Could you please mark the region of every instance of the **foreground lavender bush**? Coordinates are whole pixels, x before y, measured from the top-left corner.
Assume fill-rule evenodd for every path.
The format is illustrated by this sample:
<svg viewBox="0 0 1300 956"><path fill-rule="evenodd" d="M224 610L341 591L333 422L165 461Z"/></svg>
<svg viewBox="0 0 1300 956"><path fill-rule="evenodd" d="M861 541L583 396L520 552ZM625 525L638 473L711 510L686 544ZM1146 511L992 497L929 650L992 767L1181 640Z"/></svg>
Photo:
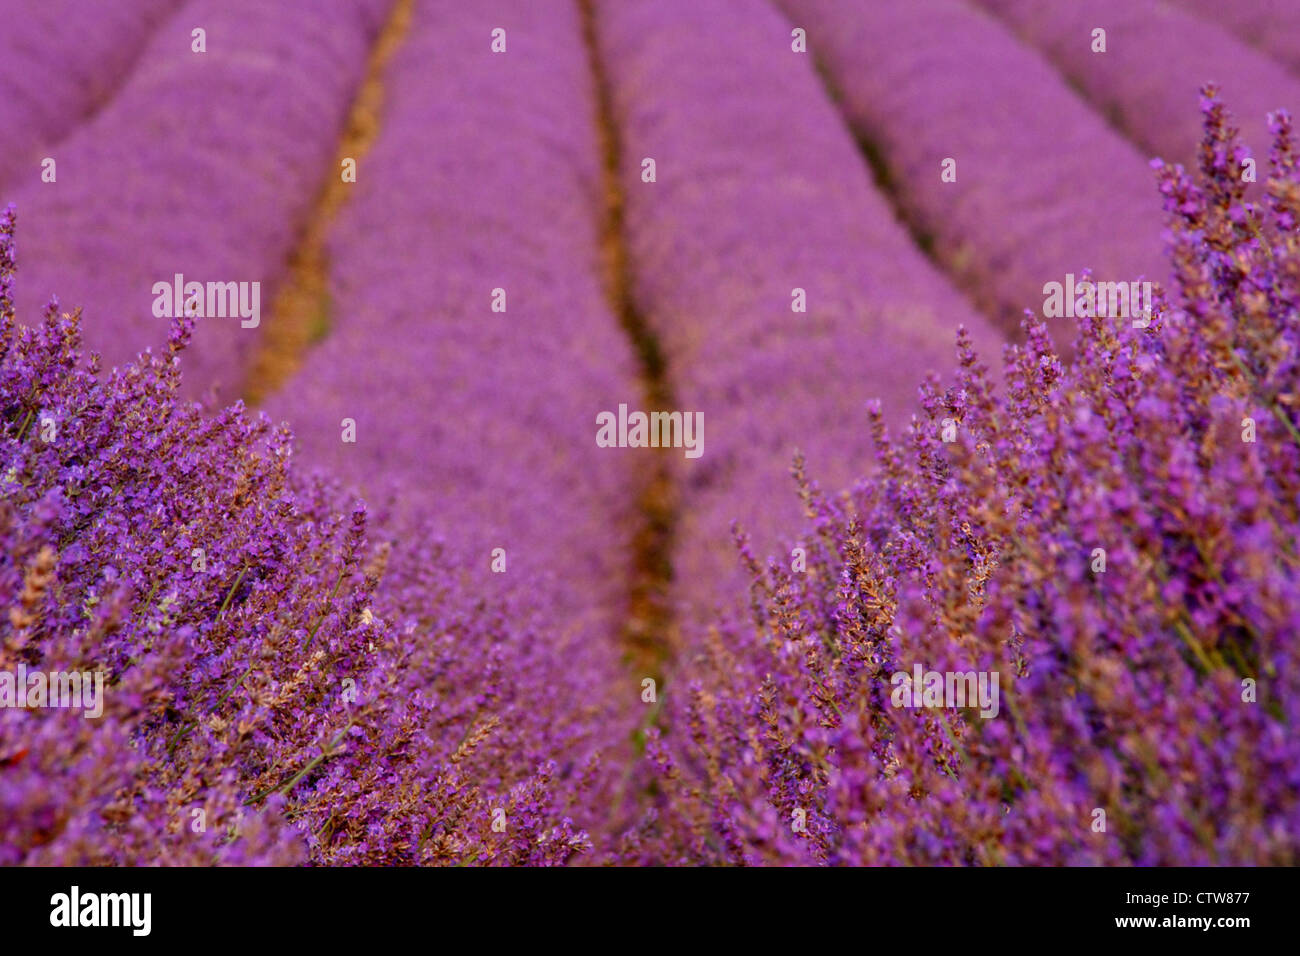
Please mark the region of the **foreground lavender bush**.
<svg viewBox="0 0 1300 956"><path fill-rule="evenodd" d="M1287 116L1274 118L1273 174L1261 209L1244 202L1240 148L1211 92L1204 102L1203 184L1197 187L1180 167L1161 167L1161 188L1172 223L1173 294L1146 331L1095 318L1082 320L1075 365L1061 366L1039 321L1026 321L1027 343L1007 350L1007 396L996 398L966 341L956 388L922 390L927 413L897 444L874 414L883 474L834 499L803 482L809 517L806 573L774 561L764 574L756 565L752 622L723 628L712 652L698 660L685 729L655 747L665 794L640 846L656 834L668 860L932 864L1294 864L1300 860L1300 584L1295 544L1300 532L1300 233L1300 175ZM910 709L894 706L892 674L925 670L1000 673L1000 714L984 720L971 708ZM959 423L955 442L940 439L943 418Z"/></svg>
<svg viewBox="0 0 1300 956"><path fill-rule="evenodd" d="M528 615L501 599L489 610L458 586L464 572L415 526L391 530L391 540L368 542L366 512L331 485L290 467L289 434L248 418L237 405L212 417L177 398L182 353L191 332L185 319L174 327L168 348L100 379L80 361L79 319L50 306L41 325L18 327L12 312L13 213L0 218L0 621L0 672L102 672L103 716L82 716L85 710L0 706L0 864L421 863L561 863L590 844L568 818L569 796L584 791L593 767L581 736L585 710L565 696L563 714L550 714L544 703L566 687L562 643L540 643Z"/></svg>

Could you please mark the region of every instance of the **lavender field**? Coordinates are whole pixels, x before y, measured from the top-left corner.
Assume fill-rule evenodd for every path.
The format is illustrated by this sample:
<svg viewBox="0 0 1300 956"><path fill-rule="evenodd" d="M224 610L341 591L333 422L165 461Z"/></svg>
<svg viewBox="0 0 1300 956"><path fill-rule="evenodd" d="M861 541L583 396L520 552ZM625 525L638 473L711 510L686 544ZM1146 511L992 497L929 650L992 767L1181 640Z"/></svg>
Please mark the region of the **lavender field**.
<svg viewBox="0 0 1300 956"><path fill-rule="evenodd" d="M0 866L301 865L1291 866L1300 860L1300 169L1291 111L1300 108L1300 14L1275 0L250 0L0 1Z"/></svg>

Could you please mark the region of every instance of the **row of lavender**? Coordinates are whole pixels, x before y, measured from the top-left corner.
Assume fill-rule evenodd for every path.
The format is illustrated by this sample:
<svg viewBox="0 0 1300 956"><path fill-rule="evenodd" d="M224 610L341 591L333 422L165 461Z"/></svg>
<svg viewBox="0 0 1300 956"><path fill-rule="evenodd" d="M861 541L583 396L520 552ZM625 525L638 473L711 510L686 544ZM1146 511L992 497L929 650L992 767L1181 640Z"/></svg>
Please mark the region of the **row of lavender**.
<svg viewBox="0 0 1300 956"><path fill-rule="evenodd" d="M1211 23L1218 24L1230 30L1241 39L1262 50L1300 76L1300 8L1288 0L1240 0L1231 4L1225 4L1215 0L1174 0L1174 5L1186 9Z"/></svg>
<svg viewBox="0 0 1300 956"><path fill-rule="evenodd" d="M0 156L0 187L40 181L41 161L55 145L112 98L152 32L167 15L179 6L180 0L127 0L109 5L93 0L71 0L55 5L38 0L19 0L4 5L4 61L0 68L0 141L6 145Z"/></svg>
<svg viewBox="0 0 1300 956"><path fill-rule="evenodd" d="M1164 278L1159 235L1159 208L1144 157L1074 94L1053 68L989 17L962 0L918 0L906 3L846 3L835 0L780 0L790 19L808 31L809 53L818 59L853 131L875 152L902 211L915 231L932 243L935 257L1008 334L1016 334L1024 308L1040 309L1043 285L1085 264L1104 279ZM1057 331L1065 348L1072 331L1066 324ZM1183 108L1196 88L1194 83L1184 91Z"/></svg>
<svg viewBox="0 0 1300 956"><path fill-rule="evenodd" d="M55 182L40 182L38 169L4 186L22 213L25 269L16 294L20 316L35 316L56 289L66 303L86 306L86 340L110 364L124 363L144 347L164 344L168 319L156 317L154 286L181 274L187 281L244 283L250 302L255 281L261 306L267 307L306 214L333 162L340 131L389 0L330 0L310 6L265 4L254 0L191 0L158 27L119 91L53 150ZM224 401L236 397L262 321L233 316L201 322L187 358L186 386L194 395L216 385ZM46 110L65 119L77 104L50 99ZM144 8L134 8L127 20L139 27L146 23ZM204 30L203 53L195 52L195 29ZM79 35L97 36L83 21Z"/></svg>
<svg viewBox="0 0 1300 956"><path fill-rule="evenodd" d="M965 349L955 388L925 390L926 415L892 441L880 415L874 423L883 474L857 484L847 501L811 494L810 556L803 573L780 558L756 573L752 618L734 619L696 670L686 724L673 742L653 747L662 787L653 833L682 860L736 863L1059 865L1295 865L1300 859L1300 570L1295 545L1300 529L1300 254L1300 169L1289 119L1281 115L1265 206L1247 203L1239 165L1247 154L1225 128L1221 107L1210 97L1200 186L1180 169L1164 166L1160 182L1173 232L1174 294L1144 332L1096 318L1081 320L1074 364L1062 366L1040 321L1026 320L1027 343L1009 351L1006 395L996 395L976 354ZM959 423L955 441L941 440L944 417Z"/></svg>
<svg viewBox="0 0 1300 956"><path fill-rule="evenodd" d="M597 764L538 746L536 735L521 733L565 684L566 661L528 607L503 596L489 603L462 585L467 571L414 528L399 546L370 538L366 509L331 483L291 465L291 435L234 407L212 417L179 397L180 366L193 320L178 319L165 353L116 370L104 381L82 360L77 317L50 311L36 327L17 326L12 309L12 221L0 222L0 603L7 610L0 659L0 865L171 865L335 863L408 864L561 864L592 845L571 820L594 801L574 798L592 789ZM564 698L568 728L580 709Z"/></svg>
<svg viewBox="0 0 1300 956"><path fill-rule="evenodd" d="M1255 50L1212 21L1181 12L1161 0L1098 0L1083 5L1064 0L973 0L1005 22L1026 42L1041 51L1107 118L1147 154L1190 165L1195 162L1199 139L1198 124L1189 120L1186 105L1189 93L1208 80L1218 83L1240 117L1242 131L1248 143L1268 142L1267 113L1280 107L1300 109L1300 79L1261 51ZM1098 29L1104 30L1104 53L1102 47ZM1229 2L1227 16L1239 4Z"/></svg>
<svg viewBox="0 0 1300 956"><path fill-rule="evenodd" d="M532 608L550 664L541 675L511 671L535 689L536 699L502 735L502 750L525 768L540 751L574 754L598 744L615 751L627 744L642 689L621 667L619 636L626 610L640 473L636 456L598 448L596 415L643 399L634 358L602 289L599 227L603 210L602 176L592 84L576 5L557 9L516 0L481 9L449 0L421 0L414 9L409 33L385 74L384 128L365 160L355 192L332 229L330 290L338 319L328 340L310 354L295 379L267 407L274 417L291 422L306 459L366 492L387 527L420 528L394 538L394 553L425 554L429 537L443 541L443 559L462 569L461 586L490 609L512 602ZM494 55L484 41L501 22L510 23L508 56Z"/></svg>
<svg viewBox="0 0 1300 956"><path fill-rule="evenodd" d="M736 518L768 548L777 548L799 520L798 503L789 496L789 467L799 445L814 469L831 483L844 483L868 463L865 402L881 396L895 421L912 412L915 382L925 371L949 365L955 327L964 323L985 349L996 350L1001 339L919 254L876 189L806 57L790 51L789 28L767 3L627 2L597 9L598 34L622 139L629 253L635 299L662 345L678 405L688 413L702 412L707 434L706 454L693 462L676 453L683 492L675 574L682 607L689 615L736 596L740 571L729 527ZM642 160L656 160L656 182L642 182Z"/></svg>

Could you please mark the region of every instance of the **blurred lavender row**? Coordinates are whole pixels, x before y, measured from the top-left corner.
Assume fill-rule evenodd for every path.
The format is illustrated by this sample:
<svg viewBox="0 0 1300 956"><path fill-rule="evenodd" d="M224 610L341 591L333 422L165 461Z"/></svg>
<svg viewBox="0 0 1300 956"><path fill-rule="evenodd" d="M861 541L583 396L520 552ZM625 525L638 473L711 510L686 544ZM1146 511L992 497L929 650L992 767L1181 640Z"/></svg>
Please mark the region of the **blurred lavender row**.
<svg viewBox="0 0 1300 956"><path fill-rule="evenodd" d="M329 249L336 327L267 409L292 424L307 459L363 490L386 526L402 528L422 519L445 543L448 560L468 568L466 586L492 607L514 598L537 613L552 654L566 661L567 680L583 684L582 699L604 698L616 687L617 633L625 596L639 470L635 453L597 448L596 414L640 399L636 366L602 290L598 242L601 174L592 87L576 7L539 6L520 0L470 7L448 0L423 0L415 8L409 34L383 79L388 95L382 134L360 167L356 193L335 224ZM499 23L508 23L509 56L492 55L486 38ZM356 421L356 443L342 442L343 419ZM492 571L493 551L504 549L505 573ZM504 290L505 312L492 311L494 289ZM398 549L425 546L410 538L396 541ZM572 701L580 691L554 690Z"/></svg>
<svg viewBox="0 0 1300 956"><path fill-rule="evenodd" d="M1246 149L1229 134L1223 108L1206 88L1204 164L1198 179L1167 164L1160 169L1175 279L1149 330L1082 318L1073 364L1061 364L1040 321L1029 321L1025 345L1012 347L999 394L966 355L955 388L928 393L925 417L891 441L878 419L880 469L840 501L811 495L809 564L801 574L778 562L756 571L752 613L728 627L692 670L683 731L656 752L666 793L656 804L668 843L716 864L1195 866L1295 865L1300 833L1300 644L1300 578L1294 545L1300 525L1300 434L1293 420L1300 380L1295 223L1300 204L1297 156L1289 119L1278 119L1266 203L1248 203L1238 164ZM979 673L996 694L910 702L898 679L924 666L936 673ZM961 420L957 441L939 440L941 415Z"/></svg>
<svg viewBox="0 0 1300 956"><path fill-rule="evenodd" d="M21 252L25 265L16 296L20 316L32 317L56 290L65 309L84 304L86 345L103 353L106 364L120 364L145 347L164 344L168 322L153 315L153 285L179 274L198 282L261 282L261 304L266 308L305 215L331 165L339 135L388 0L324 0L311 6L270 5L253 0L195 0L159 29L124 87L97 115L56 150L57 183L36 183L14 193L22 231ZM259 334L232 317L202 320L186 359L185 385L192 394L218 384L222 399L233 398L245 358ZM194 28L205 29L207 53L191 52Z"/></svg>
<svg viewBox="0 0 1300 956"><path fill-rule="evenodd" d="M1246 42L1264 51L1296 74L1300 74L1300 7L1291 0L1234 0L1230 4L1219 0L1173 0L1174 5L1186 9L1207 21L1225 27Z"/></svg>
<svg viewBox="0 0 1300 956"><path fill-rule="evenodd" d="M1024 41L1041 51L1105 116L1147 154L1194 167L1201 131L1187 104L1198 88L1208 80L1217 83L1239 122L1247 144L1269 143L1266 114L1279 108L1300 109L1300 81L1279 64L1215 24L1184 13L1156 0L1092 0L1087 5L1061 0L975 0L1014 29ZM1106 52L1093 52L1093 30L1099 28L1106 30Z"/></svg>
<svg viewBox="0 0 1300 956"><path fill-rule="evenodd" d="M959 0L913 0L907 3L847 3L836 0L780 0L794 23L808 30L810 53L818 58L854 132L879 154L902 209L920 232L932 239L936 256L961 286L968 287L1005 332L1015 334L1025 308L1040 310L1043 285L1086 267L1114 281L1163 277L1158 202L1144 158L1073 93L1049 65L986 15ZM941 182L942 162L955 159L956 182ZM1063 348L1073 336L1070 326L1051 322Z"/></svg>
<svg viewBox="0 0 1300 956"><path fill-rule="evenodd" d="M701 607L736 591L728 586L740 568L728 526L737 518L769 547L800 517L788 471L797 445L807 454L812 472L834 485L868 464L867 401L878 396L897 420L914 408L915 382L925 371L950 366L956 326L965 324L986 351L996 351L1000 338L919 252L870 182L867 170L818 81L809 59L791 52L788 28L772 8L761 2L661 2L618 3L598 9L598 28L621 132L631 262L637 303L660 338L680 408L705 415L706 451L701 460L682 461L683 517L675 573L683 602ZM641 182L642 158L657 160L657 183ZM806 292L807 313L792 312L792 289Z"/></svg>
<svg viewBox="0 0 1300 956"><path fill-rule="evenodd" d="M48 150L111 98L155 28L180 4L180 0L119 0L107 4L97 0L5 0L0 5L0 21L3 25L4 58L0 63L0 155L0 188L40 181L40 160L48 154Z"/></svg>

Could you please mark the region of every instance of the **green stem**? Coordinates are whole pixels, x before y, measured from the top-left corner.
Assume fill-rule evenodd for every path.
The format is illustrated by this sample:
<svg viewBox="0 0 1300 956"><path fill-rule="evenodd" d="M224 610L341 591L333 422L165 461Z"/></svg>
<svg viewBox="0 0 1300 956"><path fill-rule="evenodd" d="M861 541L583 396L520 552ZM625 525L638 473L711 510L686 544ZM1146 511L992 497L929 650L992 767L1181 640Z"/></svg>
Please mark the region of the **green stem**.
<svg viewBox="0 0 1300 956"><path fill-rule="evenodd" d="M1269 409L1290 434L1295 443L1300 446L1300 432L1274 400L1265 398L1258 382L1242 360L1235 348L1230 348L1229 351L1234 363L1243 376L1260 397L1267 405Z"/></svg>
<svg viewBox="0 0 1300 956"><path fill-rule="evenodd" d="M344 572L340 571L339 575L324 608L314 624L309 634L304 648L304 652L309 651L315 637L338 593L344 576Z"/></svg>
<svg viewBox="0 0 1300 956"><path fill-rule="evenodd" d="M33 407L28 413L21 426L18 435L17 441L21 443L24 438L26 430L35 412Z"/></svg>
<svg viewBox="0 0 1300 956"><path fill-rule="evenodd" d="M239 574L218 611L218 618L224 613L230 604L239 586L242 582L249 568L246 564Z"/></svg>
<svg viewBox="0 0 1300 956"><path fill-rule="evenodd" d="M350 720L347 725L323 748L322 752L313 759L282 786L269 788L245 801L245 806L258 802L273 792L277 792L282 795L286 794L302 779L325 759L332 754L334 747L354 724Z"/></svg>

